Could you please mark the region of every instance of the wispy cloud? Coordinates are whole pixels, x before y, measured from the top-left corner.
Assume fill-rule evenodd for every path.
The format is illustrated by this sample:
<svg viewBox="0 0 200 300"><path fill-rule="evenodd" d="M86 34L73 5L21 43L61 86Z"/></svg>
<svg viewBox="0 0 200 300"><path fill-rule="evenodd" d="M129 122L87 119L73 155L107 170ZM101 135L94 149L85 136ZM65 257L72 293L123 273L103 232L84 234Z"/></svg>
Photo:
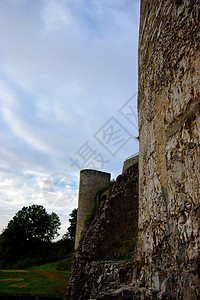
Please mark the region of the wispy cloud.
<svg viewBox="0 0 200 300"><path fill-rule="evenodd" d="M14 1L8 0L0 2L0 25L1 29L0 40L0 111L1 115L0 124L1 128L0 139L1 143L0 154L0 189L1 201L0 205L1 217L0 230L4 227L15 212L23 206L35 203L42 204L49 210L55 210L64 221L62 231L66 231L70 210L77 205L77 201L67 205L63 214L63 208L50 205L45 199L42 192L45 178L58 172L68 174L78 181L79 168L71 167L70 157L77 151L84 142L90 140L92 146L104 155L108 161L105 170L113 172L113 177L120 173L123 159L138 150L138 145L133 141L126 145L115 158L110 156L93 137L94 133L112 116L119 117L118 110L123 104L137 89L137 51L139 12L139 0L120 0L102 1L70 0ZM133 130L125 119L123 124L131 134Z"/></svg>

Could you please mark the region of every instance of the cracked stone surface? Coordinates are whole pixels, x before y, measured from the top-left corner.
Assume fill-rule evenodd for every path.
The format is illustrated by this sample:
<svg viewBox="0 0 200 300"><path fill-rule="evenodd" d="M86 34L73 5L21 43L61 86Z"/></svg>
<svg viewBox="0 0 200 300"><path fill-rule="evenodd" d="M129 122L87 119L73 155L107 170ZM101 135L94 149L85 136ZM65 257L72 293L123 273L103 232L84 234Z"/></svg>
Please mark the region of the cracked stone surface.
<svg viewBox="0 0 200 300"><path fill-rule="evenodd" d="M199 42L200 38L199 27L200 5L198 0L161 1L157 0L141 0L139 44L139 71L138 82L139 88L138 99L140 152L139 157L139 201L138 224L138 236L135 253L129 262L94 262L93 258L98 253L97 246L102 226L93 234L91 230L74 267L70 283L71 295L68 299L150 299L196 300L200 298L199 282L200 264L199 253L200 239L199 235L200 217L200 103L199 82L200 50ZM106 214L99 217L103 222L107 222ZM106 229L101 238L105 239ZM120 229L116 227L116 236ZM113 212L115 206L113 201ZM113 230L113 240L115 235Z"/></svg>

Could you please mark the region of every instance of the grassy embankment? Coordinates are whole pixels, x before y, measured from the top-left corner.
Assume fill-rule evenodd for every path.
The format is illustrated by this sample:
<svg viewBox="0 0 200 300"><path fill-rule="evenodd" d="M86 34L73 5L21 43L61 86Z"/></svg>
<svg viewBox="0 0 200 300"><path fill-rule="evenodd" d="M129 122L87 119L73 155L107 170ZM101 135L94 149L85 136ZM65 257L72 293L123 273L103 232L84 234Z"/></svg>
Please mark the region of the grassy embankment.
<svg viewBox="0 0 200 300"><path fill-rule="evenodd" d="M17 295L52 296L57 296L61 297L65 295L67 291L67 284L69 279L70 273L70 263L72 259L68 260L58 263L58 262L46 264L39 266L32 267L22 270L0 270L0 296L5 295ZM63 269L62 265L65 265L65 271L61 271L58 269Z"/></svg>

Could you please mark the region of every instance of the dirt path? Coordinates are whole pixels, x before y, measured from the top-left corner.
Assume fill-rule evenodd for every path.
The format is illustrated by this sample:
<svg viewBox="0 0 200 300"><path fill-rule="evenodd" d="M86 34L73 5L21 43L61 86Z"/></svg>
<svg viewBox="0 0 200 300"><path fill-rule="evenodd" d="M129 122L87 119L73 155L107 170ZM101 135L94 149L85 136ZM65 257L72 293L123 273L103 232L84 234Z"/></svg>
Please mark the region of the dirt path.
<svg viewBox="0 0 200 300"><path fill-rule="evenodd" d="M66 284L67 283L67 279L65 279L59 276L53 272L40 270L35 270L35 272L36 272L44 277L49 280L54 281L52 282L57 282L62 284Z"/></svg>

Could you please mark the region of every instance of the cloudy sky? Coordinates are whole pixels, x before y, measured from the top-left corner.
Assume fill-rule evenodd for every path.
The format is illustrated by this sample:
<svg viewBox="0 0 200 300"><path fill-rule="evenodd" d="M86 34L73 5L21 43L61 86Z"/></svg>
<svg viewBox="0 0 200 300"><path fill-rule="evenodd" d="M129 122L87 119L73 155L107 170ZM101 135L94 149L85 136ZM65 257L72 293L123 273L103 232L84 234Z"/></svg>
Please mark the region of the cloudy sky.
<svg viewBox="0 0 200 300"><path fill-rule="evenodd" d="M91 168L111 172L114 179L121 172L123 161L126 157L138 152L137 131L137 109L136 105L137 95L137 62L139 19L139 0L0 0L0 136L0 232L17 211L24 206L35 204L43 205L49 213L53 211L59 215L62 223L61 235L67 231L69 214L77 205L77 196L78 182L80 169Z"/></svg>

